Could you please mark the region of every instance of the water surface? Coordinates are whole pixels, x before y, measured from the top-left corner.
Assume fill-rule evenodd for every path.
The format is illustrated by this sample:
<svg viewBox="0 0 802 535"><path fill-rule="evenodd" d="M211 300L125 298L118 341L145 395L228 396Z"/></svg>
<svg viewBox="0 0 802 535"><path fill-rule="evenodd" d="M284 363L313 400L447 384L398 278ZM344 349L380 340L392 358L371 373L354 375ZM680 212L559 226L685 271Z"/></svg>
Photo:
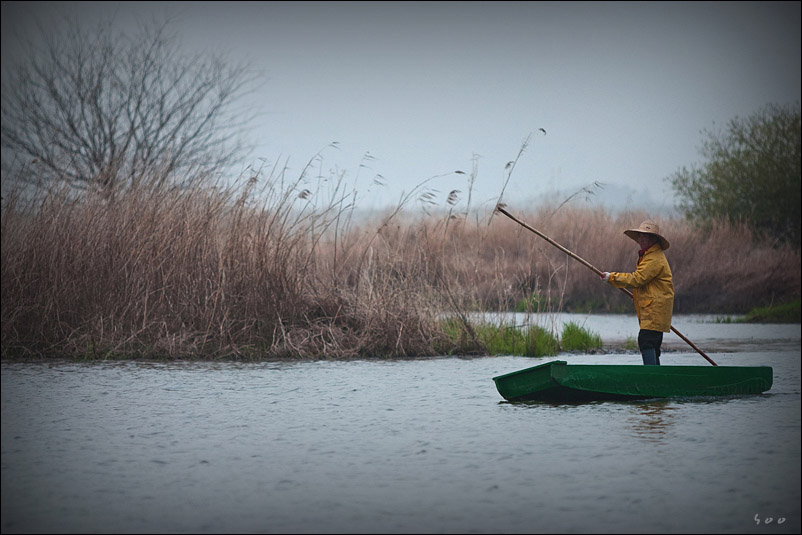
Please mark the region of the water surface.
<svg viewBox="0 0 802 535"><path fill-rule="evenodd" d="M720 365L771 365L775 382L770 392L758 396L560 405L504 402L496 390L491 377L552 360L520 357L440 358L418 360L284 363L55 363L2 363L2 533L211 533L216 532L317 533L799 533L800 524L800 325L755 327L724 324L703 340L721 338L734 349L709 353ZM603 355L559 355L570 363L640 363L635 352ZM664 353L663 364L709 365L694 351L677 350ZM632 318L622 316L620 330L631 328Z"/></svg>

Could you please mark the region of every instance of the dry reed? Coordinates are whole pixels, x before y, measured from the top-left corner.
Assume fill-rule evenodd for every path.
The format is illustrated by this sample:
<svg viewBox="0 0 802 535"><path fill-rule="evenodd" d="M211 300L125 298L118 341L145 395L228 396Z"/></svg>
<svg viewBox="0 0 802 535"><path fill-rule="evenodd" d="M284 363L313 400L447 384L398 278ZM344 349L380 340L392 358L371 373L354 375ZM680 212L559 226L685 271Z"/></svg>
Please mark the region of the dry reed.
<svg viewBox="0 0 802 535"><path fill-rule="evenodd" d="M592 272L503 216L487 214L470 223L467 218L455 219L452 208L444 215L410 216L400 207L374 220L353 220L353 195L338 184L326 196L302 186L301 178L287 181L284 171L272 170L267 177L256 171L238 187L195 187L189 190L142 186L110 195L91 191L77 196L66 188L46 187L25 198L20 190L7 195L2 207L2 357L275 359L292 358L406 357L483 350L466 321L468 310L512 310L518 302L536 295L538 311L591 308L597 311L631 310L626 297L604 285ZM677 291L675 312L742 313L753 307L800 298L800 251L754 244L745 229L723 225L701 235L682 220L659 220L672 245L668 252ZM638 225L645 215L636 212L612 216L602 209L543 208L520 217L604 271L633 271L637 245L622 234L623 229ZM467 336L458 342L446 337L440 322L444 314L464 319Z"/></svg>

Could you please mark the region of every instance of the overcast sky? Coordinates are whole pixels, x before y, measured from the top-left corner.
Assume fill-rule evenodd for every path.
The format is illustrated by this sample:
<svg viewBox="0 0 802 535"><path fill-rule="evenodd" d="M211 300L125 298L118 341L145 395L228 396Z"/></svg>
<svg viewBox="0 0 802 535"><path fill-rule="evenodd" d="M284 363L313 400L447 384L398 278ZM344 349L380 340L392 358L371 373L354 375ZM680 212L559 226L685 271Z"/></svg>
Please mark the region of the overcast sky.
<svg viewBox="0 0 802 535"><path fill-rule="evenodd" d="M563 197L595 182L635 205L653 201L655 211L673 206L673 193L664 179L682 167L700 162L701 130L722 127L732 118L749 116L769 103L790 104L800 100L800 2L189 2L2 2L3 58L13 29L25 29L35 17L61 11L86 17L114 14L121 25L152 16L173 15L184 47L207 48L248 62L265 73L253 107L262 112L253 139L258 145L251 157L284 162L297 171L322 148L321 172L344 172L366 202L396 204L400 195L436 175L426 185L438 190L440 204L453 188L467 195L468 175L452 174L456 169L470 174L475 154L478 167L473 199L492 205L501 193L507 177L505 165L516 158L525 138L533 135L504 190L505 202L532 202L544 193L559 192ZM340 149L325 148L336 140Z"/></svg>

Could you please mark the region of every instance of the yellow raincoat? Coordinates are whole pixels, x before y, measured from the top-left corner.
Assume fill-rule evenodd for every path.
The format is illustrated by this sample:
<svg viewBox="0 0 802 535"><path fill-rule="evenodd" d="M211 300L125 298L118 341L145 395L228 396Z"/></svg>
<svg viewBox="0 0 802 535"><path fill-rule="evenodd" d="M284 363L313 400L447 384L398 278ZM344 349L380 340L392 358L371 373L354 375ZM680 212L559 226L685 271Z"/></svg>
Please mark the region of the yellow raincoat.
<svg viewBox="0 0 802 535"><path fill-rule="evenodd" d="M658 243L653 245L638 259L637 268L634 273L628 273L610 272L609 283L617 288L632 288L635 308L641 329L645 329L666 332L670 331L673 310L674 292L672 273L662 247Z"/></svg>

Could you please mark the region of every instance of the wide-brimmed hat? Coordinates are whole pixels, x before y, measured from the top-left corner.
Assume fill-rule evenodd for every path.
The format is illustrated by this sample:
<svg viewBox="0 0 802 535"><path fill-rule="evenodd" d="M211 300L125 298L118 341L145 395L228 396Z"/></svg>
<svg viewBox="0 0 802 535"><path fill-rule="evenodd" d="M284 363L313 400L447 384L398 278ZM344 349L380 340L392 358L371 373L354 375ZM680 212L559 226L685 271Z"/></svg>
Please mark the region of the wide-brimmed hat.
<svg viewBox="0 0 802 535"><path fill-rule="evenodd" d="M658 239L663 250L666 250L671 246L668 240L660 234L658 225L653 220L646 220L641 223L638 229L629 229L624 231L625 235L634 240L637 241L638 234L642 234L642 233L655 235Z"/></svg>

